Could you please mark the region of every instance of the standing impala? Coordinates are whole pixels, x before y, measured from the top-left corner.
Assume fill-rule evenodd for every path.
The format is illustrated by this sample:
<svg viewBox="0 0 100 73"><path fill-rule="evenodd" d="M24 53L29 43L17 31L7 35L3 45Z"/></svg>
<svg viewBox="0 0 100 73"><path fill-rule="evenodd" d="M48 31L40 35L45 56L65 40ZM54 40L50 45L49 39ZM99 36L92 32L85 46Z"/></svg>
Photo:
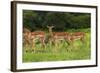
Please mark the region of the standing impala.
<svg viewBox="0 0 100 73"><path fill-rule="evenodd" d="M28 46L32 43L30 41L31 33L30 35L31 31L29 29L25 28L23 28L23 45L27 47Z"/></svg>
<svg viewBox="0 0 100 73"><path fill-rule="evenodd" d="M36 31L32 32L26 28L24 28L23 31L23 45L27 47L27 46L31 48L32 49L33 48L35 52L35 45L36 45L35 41L37 40L41 43L39 44L42 44L43 47L45 47L45 40L46 36L45 38L45 32L41 31Z"/></svg>
<svg viewBox="0 0 100 73"><path fill-rule="evenodd" d="M50 39L49 37L50 41L50 42L54 43L57 47L57 44L58 42L63 40L67 41L68 45L70 43L68 41L70 40L69 36L70 34L66 32L54 32L51 30L55 27L53 26L47 26L47 27L49 30Z"/></svg>

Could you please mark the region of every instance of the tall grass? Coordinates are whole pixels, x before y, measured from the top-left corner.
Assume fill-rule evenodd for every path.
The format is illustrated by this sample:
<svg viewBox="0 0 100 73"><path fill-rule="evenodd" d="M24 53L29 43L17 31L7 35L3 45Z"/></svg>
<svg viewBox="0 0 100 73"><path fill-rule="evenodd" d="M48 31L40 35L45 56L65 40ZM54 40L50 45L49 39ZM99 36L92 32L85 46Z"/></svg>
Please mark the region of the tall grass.
<svg viewBox="0 0 100 73"><path fill-rule="evenodd" d="M77 31L74 29L67 30L67 32L73 32L71 33L79 31L77 32L85 32L85 35L84 42L83 42L79 40L74 41L71 45L67 45L69 44L65 42L67 41L65 41L60 42L56 45L58 46L53 45L49 43L46 44L46 47L42 47L42 46L41 44L37 42L35 47L34 48L28 47L23 47L23 62L32 62L47 61L57 61L72 60L81 60L90 59L91 48L90 45L91 47L90 38L91 38L90 35L90 30L89 28L87 29L78 29Z"/></svg>

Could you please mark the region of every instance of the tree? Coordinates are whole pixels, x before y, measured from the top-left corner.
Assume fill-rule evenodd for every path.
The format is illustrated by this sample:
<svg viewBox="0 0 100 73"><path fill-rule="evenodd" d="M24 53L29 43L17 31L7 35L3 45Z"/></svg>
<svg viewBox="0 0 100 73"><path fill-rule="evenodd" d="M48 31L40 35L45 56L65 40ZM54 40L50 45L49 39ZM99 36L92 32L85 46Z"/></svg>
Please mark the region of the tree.
<svg viewBox="0 0 100 73"><path fill-rule="evenodd" d="M52 26L52 25L55 26L53 30L58 31L63 31L67 29L71 29L75 28L73 29L86 28L90 28L90 26L91 18L89 13L78 13L64 12L58 12L44 11L39 11L27 10L23 10L23 26L28 28L32 31L39 30L47 30L47 25Z"/></svg>

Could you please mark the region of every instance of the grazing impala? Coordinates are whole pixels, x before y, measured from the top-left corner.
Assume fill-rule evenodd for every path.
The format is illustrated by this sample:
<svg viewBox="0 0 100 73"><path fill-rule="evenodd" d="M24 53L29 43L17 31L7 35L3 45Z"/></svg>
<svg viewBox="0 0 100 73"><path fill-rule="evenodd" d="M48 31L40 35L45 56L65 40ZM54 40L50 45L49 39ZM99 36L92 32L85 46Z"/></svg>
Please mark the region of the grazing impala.
<svg viewBox="0 0 100 73"><path fill-rule="evenodd" d="M76 33L72 33L70 39L71 41L78 40L78 39L82 41L84 41L85 33L83 32L74 32Z"/></svg>
<svg viewBox="0 0 100 73"><path fill-rule="evenodd" d="M61 40L69 41L70 40L69 35L71 35L67 32L53 32L53 35L54 41L63 41Z"/></svg>
<svg viewBox="0 0 100 73"><path fill-rule="evenodd" d="M45 42L46 36L45 32L41 31L33 31L35 32L31 32L31 34L32 46L33 48L35 45L35 40L37 40L41 43L44 48L45 46Z"/></svg>

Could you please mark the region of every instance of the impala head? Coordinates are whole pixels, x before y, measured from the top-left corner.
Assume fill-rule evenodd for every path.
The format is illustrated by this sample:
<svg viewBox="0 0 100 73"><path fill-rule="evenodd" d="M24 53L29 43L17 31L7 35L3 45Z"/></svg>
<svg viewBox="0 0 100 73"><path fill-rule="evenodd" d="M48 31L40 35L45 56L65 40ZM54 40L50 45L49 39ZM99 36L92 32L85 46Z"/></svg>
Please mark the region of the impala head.
<svg viewBox="0 0 100 73"><path fill-rule="evenodd" d="M49 35L52 36L53 35L53 31L51 30L55 27L53 26L47 26L47 27L49 31Z"/></svg>
<svg viewBox="0 0 100 73"><path fill-rule="evenodd" d="M26 32L28 33L31 32L29 29L24 27L23 29L23 33L27 33Z"/></svg>
<svg viewBox="0 0 100 73"><path fill-rule="evenodd" d="M47 24L47 28L51 29L55 27L53 26L48 26Z"/></svg>
<svg viewBox="0 0 100 73"><path fill-rule="evenodd" d="M55 27L53 26L47 26L47 28L48 28L50 33L51 33L53 28Z"/></svg>

